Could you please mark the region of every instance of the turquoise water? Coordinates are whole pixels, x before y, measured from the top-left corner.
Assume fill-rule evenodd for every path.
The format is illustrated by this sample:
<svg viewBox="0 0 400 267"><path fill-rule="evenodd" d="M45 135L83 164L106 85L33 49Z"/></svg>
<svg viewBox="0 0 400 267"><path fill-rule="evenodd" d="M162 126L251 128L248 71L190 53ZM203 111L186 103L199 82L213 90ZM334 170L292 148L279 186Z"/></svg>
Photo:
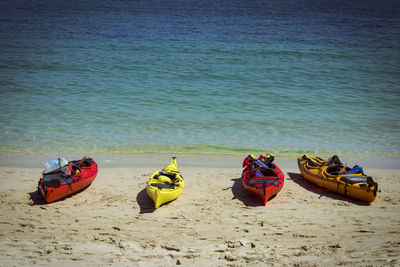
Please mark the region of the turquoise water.
<svg viewBox="0 0 400 267"><path fill-rule="evenodd" d="M398 1L337 1L331 4L320 1L161 1L96 1L90 4L79 1L7 1L0 2L0 152L35 153L54 151L58 153L77 151L91 153L179 152L245 153L250 150L292 154L327 152L343 153L400 155L400 6Z"/></svg>

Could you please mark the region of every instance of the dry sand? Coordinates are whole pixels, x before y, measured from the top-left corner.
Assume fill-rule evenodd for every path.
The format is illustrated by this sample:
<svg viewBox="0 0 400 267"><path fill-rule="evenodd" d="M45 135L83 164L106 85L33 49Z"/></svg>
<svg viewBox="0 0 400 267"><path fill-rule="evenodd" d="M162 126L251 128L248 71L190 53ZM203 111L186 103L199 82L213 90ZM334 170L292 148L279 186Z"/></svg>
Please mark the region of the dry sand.
<svg viewBox="0 0 400 267"><path fill-rule="evenodd" d="M365 266L400 266L400 170L389 170L367 169L366 172L378 182L381 190L375 202L369 205L349 199L314 186L303 179L296 168L284 169L285 184L281 192L264 207L243 189L240 179L241 167L200 167L179 165L185 181L185 188L178 199L155 210L145 191L145 184L152 172L160 168L138 167L115 167L101 168L93 184L80 193L51 204L44 203L36 188L42 168L0 167L0 266L48 265L53 266L99 266L107 265L120 266L169 266L174 265L193 266L283 266L334 266L338 265Z"/></svg>

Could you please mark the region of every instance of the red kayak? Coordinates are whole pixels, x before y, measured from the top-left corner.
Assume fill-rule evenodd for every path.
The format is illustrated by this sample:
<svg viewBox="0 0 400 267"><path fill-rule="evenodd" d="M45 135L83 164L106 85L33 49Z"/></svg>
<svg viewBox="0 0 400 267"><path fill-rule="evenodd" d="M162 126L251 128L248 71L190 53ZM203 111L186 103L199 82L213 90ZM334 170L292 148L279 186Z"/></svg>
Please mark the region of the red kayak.
<svg viewBox="0 0 400 267"><path fill-rule="evenodd" d="M242 173L242 183L245 189L249 192L257 196L261 199L264 206L266 205L267 201L278 193L282 188L284 184L284 176L282 172L273 161L274 157L268 154L266 158L261 154L257 160L252 154L246 157L243 162L243 167L245 168Z"/></svg>
<svg viewBox="0 0 400 267"><path fill-rule="evenodd" d="M38 181L38 186L46 202L50 203L72 194L88 186L93 182L98 172L98 167L95 161L91 158L84 157L80 160L72 161L68 162L64 159L51 160L46 164L46 168L42 175L42 178Z"/></svg>

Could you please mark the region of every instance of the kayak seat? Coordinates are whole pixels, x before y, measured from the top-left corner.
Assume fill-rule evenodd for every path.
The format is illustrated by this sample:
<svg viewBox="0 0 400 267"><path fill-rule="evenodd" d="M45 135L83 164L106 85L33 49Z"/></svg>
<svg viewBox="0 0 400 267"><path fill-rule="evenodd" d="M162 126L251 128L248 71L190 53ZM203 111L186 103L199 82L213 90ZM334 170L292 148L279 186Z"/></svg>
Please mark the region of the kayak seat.
<svg viewBox="0 0 400 267"><path fill-rule="evenodd" d="M266 185L270 185L277 186L279 183L279 181L275 179L254 179L249 181L246 183L253 186L259 184Z"/></svg>
<svg viewBox="0 0 400 267"><path fill-rule="evenodd" d="M92 166L92 164L93 160L91 158L87 158L81 163L83 164L79 165L80 161L79 160L77 161L72 161L72 164L73 166L86 167L88 168Z"/></svg>
<svg viewBox="0 0 400 267"><path fill-rule="evenodd" d="M260 168L261 173L265 176L277 177L278 175L271 169L263 167Z"/></svg>
<svg viewBox="0 0 400 267"><path fill-rule="evenodd" d="M71 175L76 175L81 173L81 169L76 165L72 165L71 168Z"/></svg>
<svg viewBox="0 0 400 267"><path fill-rule="evenodd" d="M149 185L154 186L160 189L175 189L175 184L170 184L166 183L168 184L158 183L152 183Z"/></svg>

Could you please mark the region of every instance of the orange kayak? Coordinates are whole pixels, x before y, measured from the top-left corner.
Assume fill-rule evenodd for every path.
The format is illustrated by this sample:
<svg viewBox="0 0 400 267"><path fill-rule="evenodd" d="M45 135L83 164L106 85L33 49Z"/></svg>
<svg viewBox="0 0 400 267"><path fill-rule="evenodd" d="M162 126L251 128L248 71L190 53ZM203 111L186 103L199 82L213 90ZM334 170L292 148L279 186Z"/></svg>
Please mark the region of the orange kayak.
<svg viewBox="0 0 400 267"><path fill-rule="evenodd" d="M245 167L242 173L242 183L245 189L252 194L257 196L262 202L265 207L267 201L279 193L282 188L284 184L284 176L282 172L275 163L272 162L274 158L272 155L268 155L265 158L262 154L257 160L253 155L249 155L243 162L243 167Z"/></svg>
<svg viewBox="0 0 400 267"><path fill-rule="evenodd" d="M53 202L60 199L77 192L82 189L90 185L96 177L98 172L98 167L95 161L91 158L84 157L81 160L71 161L64 166L49 172L43 172L42 178L38 181L38 187L47 203ZM57 162L61 162L59 158Z"/></svg>
<svg viewBox="0 0 400 267"><path fill-rule="evenodd" d="M369 203L372 203L376 199L378 188L378 184L374 181L372 177L364 175L362 168L357 165L352 168L347 167L347 164L343 165L339 158L335 155L326 160L319 157L314 157L306 154L298 158L298 164L300 172L305 179L319 186L340 194Z"/></svg>

